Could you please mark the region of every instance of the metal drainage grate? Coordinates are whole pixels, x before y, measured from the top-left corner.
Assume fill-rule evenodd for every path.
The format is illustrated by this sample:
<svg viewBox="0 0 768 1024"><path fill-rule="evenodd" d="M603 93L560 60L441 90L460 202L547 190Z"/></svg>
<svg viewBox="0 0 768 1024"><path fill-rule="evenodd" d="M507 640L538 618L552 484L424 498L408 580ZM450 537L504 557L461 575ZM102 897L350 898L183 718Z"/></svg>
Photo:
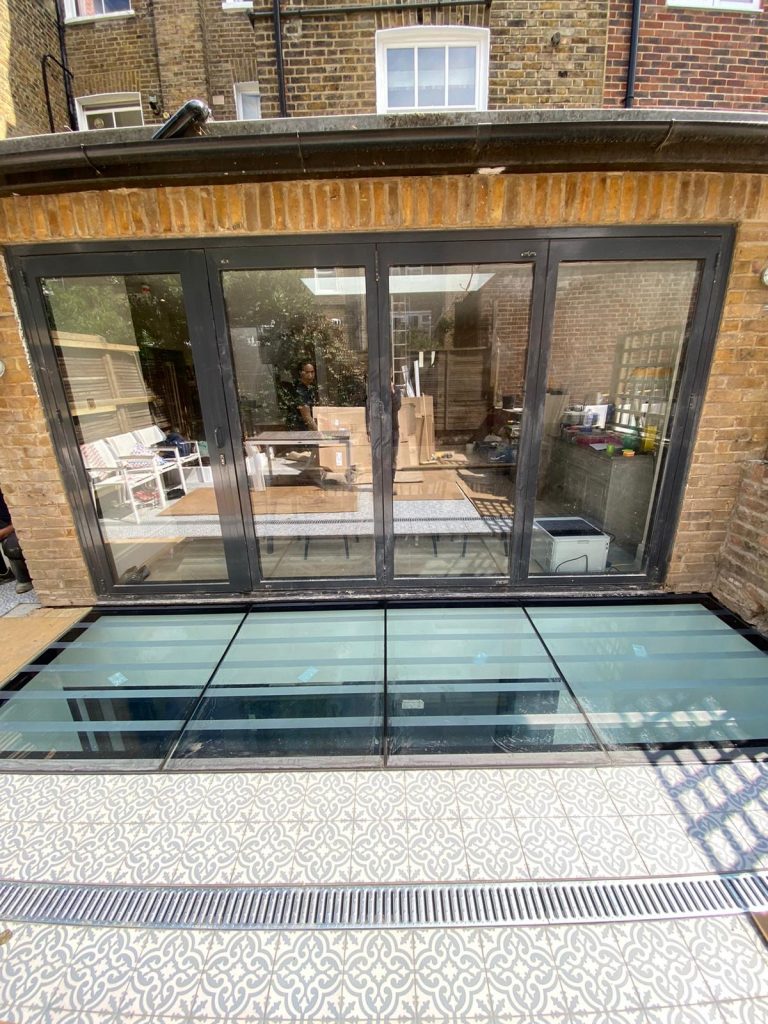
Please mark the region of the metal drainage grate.
<svg viewBox="0 0 768 1024"><path fill-rule="evenodd" d="M527 882L500 884L281 887L200 887L51 884L32 882L0 882L0 919L52 924L122 926L162 928L267 929L303 929L388 928L601 923L761 912L768 910L768 872L680 878L591 881Z"/></svg>

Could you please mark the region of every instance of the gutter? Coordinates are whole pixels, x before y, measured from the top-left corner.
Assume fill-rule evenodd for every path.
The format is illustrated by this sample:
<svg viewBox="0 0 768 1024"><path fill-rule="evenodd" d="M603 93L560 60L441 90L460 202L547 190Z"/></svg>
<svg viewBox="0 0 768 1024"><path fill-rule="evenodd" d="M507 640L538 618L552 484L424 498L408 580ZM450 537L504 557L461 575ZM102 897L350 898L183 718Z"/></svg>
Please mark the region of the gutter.
<svg viewBox="0 0 768 1024"><path fill-rule="evenodd" d="M472 173L488 168L497 173L539 173L584 170L696 170L768 173L768 115L759 113L608 109L596 110L490 112L479 114L324 117L252 122L224 122L208 125L206 136L151 141L151 127L31 137L0 142L0 194L28 194L101 188L339 178Z"/></svg>

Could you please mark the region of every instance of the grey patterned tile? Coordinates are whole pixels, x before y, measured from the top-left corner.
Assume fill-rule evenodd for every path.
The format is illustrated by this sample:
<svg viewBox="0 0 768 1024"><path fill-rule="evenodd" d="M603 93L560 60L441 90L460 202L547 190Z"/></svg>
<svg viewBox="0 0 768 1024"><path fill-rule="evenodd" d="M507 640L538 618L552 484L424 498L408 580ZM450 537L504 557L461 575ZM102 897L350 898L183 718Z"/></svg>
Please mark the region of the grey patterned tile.
<svg viewBox="0 0 768 1024"><path fill-rule="evenodd" d="M736 917L693 919L678 922L678 927L715 999L720 1000L747 998L768 997L768 953L746 923Z"/></svg>
<svg viewBox="0 0 768 1024"><path fill-rule="evenodd" d="M452 772L448 770L409 771L406 776L406 797L407 815L409 819L453 819L458 817L458 805Z"/></svg>
<svg viewBox="0 0 768 1024"><path fill-rule="evenodd" d="M231 878L232 884L270 884L285 883L291 880L298 832L298 826L295 822L251 821L246 828Z"/></svg>
<svg viewBox="0 0 768 1024"><path fill-rule="evenodd" d="M171 824L161 824L138 826L130 832L131 840L130 845L120 868L120 881L134 883L168 883L173 880L186 843L188 826L179 822Z"/></svg>
<svg viewBox="0 0 768 1024"><path fill-rule="evenodd" d="M470 879L476 880L492 880L504 881L529 877L528 868L516 823L514 818L474 818L464 817L461 822Z"/></svg>
<svg viewBox="0 0 768 1024"><path fill-rule="evenodd" d="M677 1006L711 1002L713 996L699 968L675 923L671 921L658 922L642 922L613 925L613 930L643 1006L648 1007Z"/></svg>
<svg viewBox="0 0 768 1024"><path fill-rule="evenodd" d="M525 1013L535 1014L537 1019L552 1014L563 1014L566 1010L566 1003L545 929L536 927L527 928L500 928L486 929L482 935L485 961L489 987L490 1011L499 1017L521 1015Z"/></svg>
<svg viewBox="0 0 768 1024"><path fill-rule="evenodd" d="M214 935L209 949L195 1003L195 1014L204 1017L228 1018L233 1017L259 1019L266 1013L269 988L279 939L278 931L251 931L233 933L219 932Z"/></svg>
<svg viewBox="0 0 768 1024"><path fill-rule="evenodd" d="M486 1015L489 1010L489 990L480 930L471 929L426 929L413 931L416 1001L419 1018L440 1019L449 1017L469 1020Z"/></svg>
<svg viewBox="0 0 768 1024"><path fill-rule="evenodd" d="M667 790L664 781L656 770L648 766L617 766L596 769L612 800L620 814L643 815L669 814L675 811L676 807Z"/></svg>
<svg viewBox="0 0 768 1024"><path fill-rule="evenodd" d="M407 822L410 881L463 881L469 879L469 874L463 836L459 819L439 820L429 818L425 819L411 819Z"/></svg>
<svg viewBox="0 0 768 1024"><path fill-rule="evenodd" d="M118 928L90 928L83 930L83 936L75 954L61 978L57 999L63 1009L102 1013L119 1011L124 998L126 984L136 969L146 933L139 930Z"/></svg>
<svg viewBox="0 0 768 1024"><path fill-rule="evenodd" d="M367 819L356 819L354 823L349 879L350 882L369 883L404 882L409 880L408 839L404 821L375 821Z"/></svg>
<svg viewBox="0 0 768 1024"><path fill-rule="evenodd" d="M352 931L347 934L344 967L343 994L343 1019L372 1021L405 1019L413 1016L416 1008L414 975L413 938L411 931Z"/></svg>
<svg viewBox="0 0 768 1024"><path fill-rule="evenodd" d="M354 815L356 777L354 772L322 772L311 774L306 788L302 817L302 821L336 821L340 819L351 819Z"/></svg>
<svg viewBox="0 0 768 1024"><path fill-rule="evenodd" d="M548 769L508 769L503 771L503 778L511 811L514 815L540 818L565 816L565 812Z"/></svg>
<svg viewBox="0 0 768 1024"><path fill-rule="evenodd" d="M693 825L688 825L685 830L689 838L711 869L722 871L747 871L755 867L761 855L761 842L752 842L743 835L736 825L739 816L733 815L729 820L721 821L710 819L703 819Z"/></svg>
<svg viewBox="0 0 768 1024"><path fill-rule="evenodd" d="M298 827L291 880L297 883L337 883L349 881L352 850L352 841L354 824L352 819L335 822L327 821L309 822Z"/></svg>
<svg viewBox="0 0 768 1024"><path fill-rule="evenodd" d="M135 970L128 978L124 987L124 1000L119 1009L128 1016L177 1015L191 1015L196 1012L196 996L212 938L212 933L192 930L154 931L145 931L139 947L139 954Z"/></svg>
<svg viewBox="0 0 768 1024"><path fill-rule="evenodd" d="M267 1020L338 1019L341 1012L343 992L343 976L346 934L342 932L324 931L304 932L285 932L281 934L274 963L268 999Z"/></svg>
<svg viewBox="0 0 768 1024"><path fill-rule="evenodd" d="M626 877L647 875L647 868L625 826L620 816L606 817L580 817L572 816L570 823L589 873L593 877Z"/></svg>
<svg viewBox="0 0 768 1024"><path fill-rule="evenodd" d="M247 826L245 822L224 822L226 823L195 825L191 827L188 840L178 861L175 875L173 880L175 884L226 884L230 882L237 866L239 850L245 834Z"/></svg>
<svg viewBox="0 0 768 1024"><path fill-rule="evenodd" d="M406 773L399 771L373 771L358 774L355 796L355 818L392 821L406 819Z"/></svg>
<svg viewBox="0 0 768 1024"><path fill-rule="evenodd" d="M624 815L624 823L650 874L681 874L707 872L715 867L707 861L705 856L686 835L677 817L673 815L650 815L644 816Z"/></svg>
<svg viewBox="0 0 768 1024"><path fill-rule="evenodd" d="M10 924L11 938L0 949L0 1008L17 1008L47 1004L58 997L59 985L64 973L74 957L83 937L83 929L59 926L20 924L16 925Z"/></svg>
<svg viewBox="0 0 768 1024"><path fill-rule="evenodd" d="M507 796L502 770L484 769L455 771L453 775L460 816L468 816L474 818L507 818L512 813Z"/></svg>
<svg viewBox="0 0 768 1024"><path fill-rule="evenodd" d="M755 999L729 1001L718 1004L723 1017L726 1024L768 1024L768 999L759 998Z"/></svg>
<svg viewBox="0 0 768 1024"><path fill-rule="evenodd" d="M732 1020L723 1016L719 1005L711 1002L694 1006L673 1006L647 1009L647 1016L648 1024L735 1024Z"/></svg>
<svg viewBox="0 0 768 1024"><path fill-rule="evenodd" d="M607 817L617 815L617 810L598 770L593 768L564 768L550 770L549 777L554 786L560 801L567 815L577 815L587 817Z"/></svg>
<svg viewBox="0 0 768 1024"><path fill-rule="evenodd" d="M25 822L22 827L22 845L18 847L18 837L15 831L10 831L10 844L15 853L14 861L12 866L3 865L3 874L23 880L59 880L71 877L80 828L75 824Z"/></svg>
<svg viewBox="0 0 768 1024"><path fill-rule="evenodd" d="M265 774L263 778L254 803L251 808L251 821L287 821L301 818L304 806L304 799L308 777L306 773L281 772Z"/></svg>
<svg viewBox="0 0 768 1024"><path fill-rule="evenodd" d="M198 824L206 823L243 822L249 820L256 804L263 776L253 773L234 773L215 777L208 788L197 820Z"/></svg>
<svg viewBox="0 0 768 1024"><path fill-rule="evenodd" d="M71 865L59 876L71 881L91 883L112 883L118 881L121 876L122 866L131 846L134 829L129 825L102 824L98 825L82 825L77 826L76 847L74 851Z"/></svg>
<svg viewBox="0 0 768 1024"><path fill-rule="evenodd" d="M568 819L564 817L532 818L520 817L516 821L531 878L564 878L589 877L589 872Z"/></svg>
<svg viewBox="0 0 768 1024"><path fill-rule="evenodd" d="M609 1011L594 1013L575 1013L569 1016L570 1024L648 1024L648 1019L644 1010L638 1008L624 1011Z"/></svg>
<svg viewBox="0 0 768 1024"><path fill-rule="evenodd" d="M616 937L611 927L603 925L583 925L572 927L561 926L549 928L548 935L553 957L568 1006L572 1012L598 1012L626 1010L642 1006L625 962L618 950Z"/></svg>
<svg viewBox="0 0 768 1024"><path fill-rule="evenodd" d="M145 821L163 824L192 823L197 820L205 803L207 791L213 781L213 776L209 774L185 774L179 773L167 776L154 775L150 777L151 783L145 813Z"/></svg>

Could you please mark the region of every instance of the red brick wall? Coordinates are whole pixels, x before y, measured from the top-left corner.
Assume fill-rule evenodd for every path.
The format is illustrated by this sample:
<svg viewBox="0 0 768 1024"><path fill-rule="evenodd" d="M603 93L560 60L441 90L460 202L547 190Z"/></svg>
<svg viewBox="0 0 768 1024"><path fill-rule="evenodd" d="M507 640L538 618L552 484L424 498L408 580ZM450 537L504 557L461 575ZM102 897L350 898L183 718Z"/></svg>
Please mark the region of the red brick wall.
<svg viewBox="0 0 768 1024"><path fill-rule="evenodd" d="M46 133L50 130L42 76L41 58L47 53L60 60L58 35L53 5L36 0L1 0L0 5L0 138ZM64 131L68 128L67 112L62 73L55 63L49 62L48 71L50 96L56 131Z"/></svg>
<svg viewBox="0 0 768 1024"><path fill-rule="evenodd" d="M718 561L718 570L714 588L716 594L726 605L757 625L760 629L768 634L768 461L746 463L740 492L728 526L725 540Z"/></svg>
<svg viewBox="0 0 768 1024"><path fill-rule="evenodd" d="M748 13L666 6L665 0L645 0L642 6L634 106L640 107L705 107L727 109L764 109L768 103L768 6L759 12ZM612 0L609 16L604 105L609 107L624 106L630 40L632 0Z"/></svg>

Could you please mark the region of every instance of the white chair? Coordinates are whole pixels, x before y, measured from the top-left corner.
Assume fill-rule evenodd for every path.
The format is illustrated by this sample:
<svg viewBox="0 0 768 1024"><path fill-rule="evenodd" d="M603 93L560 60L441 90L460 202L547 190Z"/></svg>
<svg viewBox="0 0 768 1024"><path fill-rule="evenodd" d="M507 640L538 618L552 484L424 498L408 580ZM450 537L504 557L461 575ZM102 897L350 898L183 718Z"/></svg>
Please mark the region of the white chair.
<svg viewBox="0 0 768 1024"><path fill-rule="evenodd" d="M179 475L180 485L185 494L189 492L182 467L186 465L194 466L202 470L202 463L198 441L191 441L185 442L191 446L191 452L187 455L181 455L177 445L163 445L166 435L156 424L131 432L134 439L134 445L138 443L148 448L152 447L160 456L174 463ZM202 478L202 471L199 476Z"/></svg>
<svg viewBox="0 0 768 1024"><path fill-rule="evenodd" d="M161 509L167 507L162 477L169 469L175 470L175 466L171 463L164 467L159 460L143 457L133 457L123 458L118 456L107 440L101 439L80 445L83 463L88 473L90 488L95 505L97 496L97 487L117 486L121 488L122 500L130 504L136 523L140 522L139 507L135 493L143 486L152 485Z"/></svg>

